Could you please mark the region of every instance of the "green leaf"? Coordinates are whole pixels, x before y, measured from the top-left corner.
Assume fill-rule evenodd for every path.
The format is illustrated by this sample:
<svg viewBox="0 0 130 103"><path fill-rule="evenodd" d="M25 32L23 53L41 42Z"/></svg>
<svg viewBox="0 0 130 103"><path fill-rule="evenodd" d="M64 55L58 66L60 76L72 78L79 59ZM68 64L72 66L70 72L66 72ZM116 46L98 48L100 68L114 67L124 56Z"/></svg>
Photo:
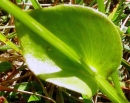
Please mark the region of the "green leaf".
<svg viewBox="0 0 130 103"><path fill-rule="evenodd" d="M39 3L38 0L31 0L31 2L34 8L37 9L41 9L42 8Z"/></svg>
<svg viewBox="0 0 130 103"><path fill-rule="evenodd" d="M28 82L24 82L20 83L16 83L18 84L14 85L14 89L21 90L21 91L25 91L32 87L32 85L30 86L28 86L32 83ZM17 98L17 96L18 92L11 92L10 94L10 98ZM28 96L30 95L24 94L23 97L24 99L28 99Z"/></svg>
<svg viewBox="0 0 130 103"><path fill-rule="evenodd" d="M129 34L130 34L130 26L128 26L128 28L126 32Z"/></svg>
<svg viewBox="0 0 130 103"><path fill-rule="evenodd" d="M14 85L14 89L21 91L28 91L29 89L37 91L40 95L42 91L43 91L39 83L38 83L34 81L30 82L27 82L17 83ZM20 98L18 97L17 96L18 92L11 92L9 95L9 97L15 99ZM30 97L30 95L26 94L24 94L23 97L23 99L28 101ZM33 96L35 97L34 94Z"/></svg>
<svg viewBox="0 0 130 103"><path fill-rule="evenodd" d="M113 23L104 15L90 8L83 7L79 6L62 5L58 6L52 7L42 9L29 11L28 13L51 32L75 51L81 59L79 60L83 63L81 65L76 63L72 61L65 55L46 41L42 38L36 34L24 25L16 21L16 27L18 35L20 39L23 52L23 54L30 69L37 75L42 79L67 88L83 94L89 98L96 93L97 89L97 84L94 78L88 72L89 69L104 78L110 76L112 72L116 70L120 63L122 54L122 49L120 37L119 33L117 29Z"/></svg>
<svg viewBox="0 0 130 103"><path fill-rule="evenodd" d="M6 62L1 62L0 65L0 72L4 72L12 68L12 66L10 62L4 61Z"/></svg>
<svg viewBox="0 0 130 103"><path fill-rule="evenodd" d="M42 99L40 97L33 95L32 94L29 98L28 102L36 101L40 101Z"/></svg>

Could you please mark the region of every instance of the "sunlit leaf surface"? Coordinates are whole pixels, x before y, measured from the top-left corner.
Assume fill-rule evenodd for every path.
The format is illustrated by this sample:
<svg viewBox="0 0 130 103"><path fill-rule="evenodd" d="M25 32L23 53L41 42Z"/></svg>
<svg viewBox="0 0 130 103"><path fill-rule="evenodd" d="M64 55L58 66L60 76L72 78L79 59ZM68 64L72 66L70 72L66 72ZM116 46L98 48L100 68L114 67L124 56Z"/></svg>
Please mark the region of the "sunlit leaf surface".
<svg viewBox="0 0 130 103"><path fill-rule="evenodd" d="M94 77L92 77L88 74L87 69L91 69L96 72L102 77L108 77L112 72L116 70L120 63L122 54L122 49L120 37L119 33L117 29L113 23L104 15L90 8L83 7L79 6L71 6L63 5L36 10L27 11L28 13L45 27L51 32L63 41L75 51L79 55L81 59L87 66L86 68L81 65L75 63L59 51L54 47L25 26L17 21L16 26L18 35L20 39L24 57L29 67L36 75L45 80L53 83L60 86L70 89L88 96L88 98L95 94L97 90L97 84L94 79Z"/></svg>

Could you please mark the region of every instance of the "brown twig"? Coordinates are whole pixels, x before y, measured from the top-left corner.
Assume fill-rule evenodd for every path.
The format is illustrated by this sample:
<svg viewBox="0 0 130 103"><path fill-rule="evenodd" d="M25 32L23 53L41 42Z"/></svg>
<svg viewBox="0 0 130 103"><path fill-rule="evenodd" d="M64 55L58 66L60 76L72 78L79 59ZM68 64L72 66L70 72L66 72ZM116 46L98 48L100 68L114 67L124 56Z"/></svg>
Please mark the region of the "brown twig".
<svg viewBox="0 0 130 103"><path fill-rule="evenodd" d="M19 90L14 89L10 88L0 85L0 91L4 91L13 92L18 92L26 94L35 95L46 99L54 103L56 103L54 100L48 97L38 94L33 93L31 92Z"/></svg>

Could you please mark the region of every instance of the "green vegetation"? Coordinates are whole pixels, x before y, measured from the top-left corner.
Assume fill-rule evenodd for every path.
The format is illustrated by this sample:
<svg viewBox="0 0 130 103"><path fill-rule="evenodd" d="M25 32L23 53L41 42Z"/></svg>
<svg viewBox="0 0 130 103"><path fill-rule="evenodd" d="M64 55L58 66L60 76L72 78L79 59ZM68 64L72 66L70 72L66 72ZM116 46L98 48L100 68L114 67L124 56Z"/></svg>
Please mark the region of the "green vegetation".
<svg viewBox="0 0 130 103"><path fill-rule="evenodd" d="M129 14L123 11L127 8L129 13L129 2L121 1L117 2L115 7L111 8L113 1L108 1L104 6L104 2L102 0L85 2L86 1L78 1L78 6L74 4L76 1L71 1L72 4L64 4L65 2L52 1L54 6L46 7L42 8L40 4L37 0L27 0L27 2L31 2L35 10L23 11L17 6L22 0L19 0L14 4L7 0L1 0L0 7L15 17L15 21L16 33L19 39L17 42L13 41L9 41L16 36L13 32L6 34L1 32L0 40L9 46L6 50L10 52L11 47L15 50L11 53L13 58L13 59L6 58L2 58L2 61L6 61L1 63L1 73L7 73L12 68L12 73L5 80L1 82L0 89L0 95L3 96L1 100L10 101L19 100L19 95L23 97L23 101L30 102L39 102L51 103L49 102L58 103L77 103L81 102L86 103L91 103L98 100L93 98L101 93L101 103L103 94L107 96L107 98L114 103L129 103L128 100L124 94L121 87L124 86L123 77L121 73L121 63L126 70L130 68L129 64L126 60L122 59L129 51L129 47L126 43L127 38L127 35L129 35ZM24 80L26 78L31 75L34 79ZM94 8L97 3L99 11L94 10ZM20 39L20 49L19 45L15 45L14 43L18 44ZM9 91L8 96L4 96L8 94L4 91ZM22 72L26 71L26 74L20 74ZM27 5L24 10L29 9ZM73 94L79 97L70 96ZM16 74L21 76L15 77ZM78 99L80 96L83 100ZM121 23L122 19L125 22ZM10 88L13 85L14 89ZM68 95L69 99L66 99ZM26 68L28 67L31 71ZM55 87L57 84L58 88ZM24 57L24 62L22 57ZM19 92L24 94L19 94ZM54 96L55 92L57 94ZM31 87L31 90L28 89ZM53 89L56 88L56 91Z"/></svg>

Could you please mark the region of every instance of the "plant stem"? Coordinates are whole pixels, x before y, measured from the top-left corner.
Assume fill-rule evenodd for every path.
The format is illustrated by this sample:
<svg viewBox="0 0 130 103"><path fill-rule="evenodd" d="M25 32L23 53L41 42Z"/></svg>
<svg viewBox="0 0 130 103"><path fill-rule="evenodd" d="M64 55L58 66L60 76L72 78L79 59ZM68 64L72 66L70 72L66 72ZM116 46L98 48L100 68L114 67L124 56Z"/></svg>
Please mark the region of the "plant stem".
<svg viewBox="0 0 130 103"><path fill-rule="evenodd" d="M120 85L119 78L117 72L115 72L111 75L114 85L114 86L117 92L121 95L125 97Z"/></svg>
<svg viewBox="0 0 130 103"><path fill-rule="evenodd" d="M112 88L112 86L106 79L101 77L97 75L95 78L98 83L100 91L106 95L113 103L129 103L126 98L118 93L114 88L113 86Z"/></svg>
<svg viewBox="0 0 130 103"><path fill-rule="evenodd" d="M97 0L98 4L98 10L103 13L105 13L105 11L104 0Z"/></svg>
<svg viewBox="0 0 130 103"><path fill-rule="evenodd" d="M90 75L94 76L96 73L96 71L95 71L88 67L88 66L75 51L70 47L62 41L47 29L43 26L30 16L26 13L21 11L21 9L19 8L11 2L7 0L1 0L0 7L4 9L5 10L10 13L23 24L28 27L28 28L34 32L49 43L60 51L65 55L71 60L76 63L84 66L85 68L87 67L90 69L86 69L90 74Z"/></svg>
<svg viewBox="0 0 130 103"><path fill-rule="evenodd" d="M118 16L119 18L122 13L124 9L123 5L122 7L124 0L119 0L119 2L113 10L113 12L107 17L109 18L113 21L117 20Z"/></svg>
<svg viewBox="0 0 130 103"><path fill-rule="evenodd" d="M107 17L112 20L113 20L115 15L116 15L117 9L118 11L119 4L117 4L115 8L114 8L112 13Z"/></svg>
<svg viewBox="0 0 130 103"><path fill-rule="evenodd" d="M0 40L3 42L8 45L19 53L22 54L22 51L15 45L8 39L1 33L0 34Z"/></svg>
<svg viewBox="0 0 130 103"><path fill-rule="evenodd" d="M124 59L122 59L121 64L126 67L126 70L127 68L130 72L130 64Z"/></svg>
<svg viewBox="0 0 130 103"><path fill-rule="evenodd" d="M110 12L111 0L108 0L106 8L106 14L108 14Z"/></svg>
<svg viewBox="0 0 130 103"><path fill-rule="evenodd" d="M4 36L8 39L15 38L13 37L17 36L16 32L12 32L14 33L9 34L6 36Z"/></svg>
<svg viewBox="0 0 130 103"><path fill-rule="evenodd" d="M62 41L58 38L52 33L44 27L34 19L26 13L21 11L21 9L19 8L11 2L8 0L1 0L0 7L2 8L13 15L17 20L18 18L18 20L29 28L41 37L55 47L60 51L63 53L69 58L75 62L81 64L79 55L72 49Z"/></svg>
<svg viewBox="0 0 130 103"><path fill-rule="evenodd" d="M42 8L37 0L31 0L32 6L33 4L34 9L41 9Z"/></svg>
<svg viewBox="0 0 130 103"><path fill-rule="evenodd" d="M9 49L14 49L8 45L2 45L4 46L0 46L0 51L5 51ZM17 48L19 48L21 47L16 45Z"/></svg>

